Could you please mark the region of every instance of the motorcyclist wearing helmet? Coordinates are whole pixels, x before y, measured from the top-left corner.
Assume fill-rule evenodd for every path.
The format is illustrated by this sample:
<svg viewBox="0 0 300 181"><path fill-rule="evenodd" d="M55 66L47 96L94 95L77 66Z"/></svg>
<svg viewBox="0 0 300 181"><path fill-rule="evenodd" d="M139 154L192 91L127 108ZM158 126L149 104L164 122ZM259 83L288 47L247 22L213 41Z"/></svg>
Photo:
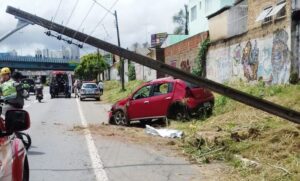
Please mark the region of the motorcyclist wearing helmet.
<svg viewBox="0 0 300 181"><path fill-rule="evenodd" d="M0 72L1 78L0 92L1 98L2 99L4 100L6 104L2 106L2 114L5 115L6 113L6 111L13 109L22 109L24 105L24 101L23 97L18 96L16 85L14 80L11 79L11 72L9 68L7 67L3 67Z"/></svg>

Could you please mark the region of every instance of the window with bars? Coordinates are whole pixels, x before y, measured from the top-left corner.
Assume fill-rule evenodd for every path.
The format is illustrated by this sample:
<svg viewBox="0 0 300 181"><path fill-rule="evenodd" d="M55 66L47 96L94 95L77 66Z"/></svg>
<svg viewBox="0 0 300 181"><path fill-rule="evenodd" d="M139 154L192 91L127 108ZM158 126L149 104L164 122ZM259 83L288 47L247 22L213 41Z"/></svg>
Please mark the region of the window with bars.
<svg viewBox="0 0 300 181"><path fill-rule="evenodd" d="M272 16L266 16L263 20L263 24L268 23L272 21ZM269 13L266 14L269 14L273 9L273 7L271 6L269 6L263 9L265 10L264 11Z"/></svg>
<svg viewBox="0 0 300 181"><path fill-rule="evenodd" d="M285 1L281 1L283 0L279 1L276 7L277 8L279 9L276 16L276 19L279 19L286 16L286 1L284 0Z"/></svg>

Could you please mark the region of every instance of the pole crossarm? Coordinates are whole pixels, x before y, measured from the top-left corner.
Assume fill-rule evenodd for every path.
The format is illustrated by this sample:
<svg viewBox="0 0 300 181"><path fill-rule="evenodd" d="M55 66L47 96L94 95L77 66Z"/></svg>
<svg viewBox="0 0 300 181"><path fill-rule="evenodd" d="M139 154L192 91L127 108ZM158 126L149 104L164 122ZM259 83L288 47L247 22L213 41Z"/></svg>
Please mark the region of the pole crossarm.
<svg viewBox="0 0 300 181"><path fill-rule="evenodd" d="M90 45L127 59L169 75L189 82L209 89L217 93L221 94L237 101L272 114L288 120L295 123L300 124L300 112L295 111L271 102L251 95L207 79L198 77L171 66L159 61L135 53L128 50L109 43L88 35L52 22L43 18L37 16L15 8L8 6L6 12L13 15L27 20L35 24L51 30L69 37L72 37L75 33L74 39L82 42L86 40L86 43Z"/></svg>

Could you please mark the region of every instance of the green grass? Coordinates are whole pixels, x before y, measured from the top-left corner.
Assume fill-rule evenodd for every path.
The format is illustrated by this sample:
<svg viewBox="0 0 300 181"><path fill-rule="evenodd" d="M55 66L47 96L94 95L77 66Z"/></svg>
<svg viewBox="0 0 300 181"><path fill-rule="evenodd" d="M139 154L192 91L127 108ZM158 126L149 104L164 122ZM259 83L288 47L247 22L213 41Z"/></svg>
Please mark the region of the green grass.
<svg viewBox="0 0 300 181"><path fill-rule="evenodd" d="M182 140L177 142L182 149L184 153L194 160L200 163L208 163L216 161L226 162L232 169L231 175L226 175L225 181L235 177L238 180L300 180L300 126L237 102L221 95L215 94L216 99L214 113L210 118L198 120L193 120L189 122L172 122L171 127L177 129L184 131L185 136ZM251 85L241 82L229 84L229 86L251 94L258 97L269 100L295 110L300 111L300 85L289 85L267 86L262 83L255 85ZM102 99L112 103L130 95L138 86L142 84L142 81L133 81L126 84L126 92L120 92L121 87L118 81L105 82L105 90ZM239 155L250 160L254 160L260 164L259 167L247 167L241 160L237 159L235 155ZM287 169L290 173L289 175L284 171L274 167L281 167ZM239 141L232 134L238 135Z"/></svg>
<svg viewBox="0 0 300 181"><path fill-rule="evenodd" d="M191 122L172 122L172 128L183 130L186 136L182 141L181 146L185 153L198 162L209 163L216 160L225 162L232 166L234 176L239 175L241 180L300 180L300 126L256 109L247 106L220 95L216 95L216 102L213 116L205 120L194 120ZM300 111L300 85L266 86L262 84L254 85L249 85L245 83L230 84L230 86L256 96L260 97L296 110ZM250 160L257 161L260 165L257 167L246 167L240 160L236 159L235 155L239 155ZM274 167L283 167L291 173L289 174L282 170Z"/></svg>
<svg viewBox="0 0 300 181"><path fill-rule="evenodd" d="M105 102L113 103L124 98L128 96L144 82L142 81L131 81L125 85L125 87L126 91L121 91L121 83L118 81L107 81L104 83L105 85L104 95L102 96L102 100L107 101Z"/></svg>

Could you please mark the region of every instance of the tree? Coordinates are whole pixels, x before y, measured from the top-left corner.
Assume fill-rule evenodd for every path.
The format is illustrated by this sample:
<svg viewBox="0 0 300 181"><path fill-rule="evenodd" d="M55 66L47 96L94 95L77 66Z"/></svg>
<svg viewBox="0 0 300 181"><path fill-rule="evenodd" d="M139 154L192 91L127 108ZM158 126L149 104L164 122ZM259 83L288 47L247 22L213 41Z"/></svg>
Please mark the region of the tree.
<svg viewBox="0 0 300 181"><path fill-rule="evenodd" d="M137 50L140 46L141 45L137 42L132 45L132 46L134 50L134 51L138 51Z"/></svg>
<svg viewBox="0 0 300 181"><path fill-rule="evenodd" d="M174 34L183 34L188 35L189 33L188 27L189 19L189 15L188 6L186 5L184 5L184 9L181 9L178 13L173 16L173 22L178 25L177 26L174 31Z"/></svg>
<svg viewBox="0 0 300 181"><path fill-rule="evenodd" d="M80 64L76 67L75 71L75 75L80 78L82 79L89 80L93 80L97 79L98 74L103 72L108 68L108 64L105 61L101 54L93 53L95 54L89 54L82 57L81 60Z"/></svg>
<svg viewBox="0 0 300 181"><path fill-rule="evenodd" d="M130 63L129 66L128 73L128 77L130 81L135 80L136 80L136 73L134 64Z"/></svg>
<svg viewBox="0 0 300 181"><path fill-rule="evenodd" d="M146 42L142 44L143 46L143 48L149 48L149 44L150 43Z"/></svg>

